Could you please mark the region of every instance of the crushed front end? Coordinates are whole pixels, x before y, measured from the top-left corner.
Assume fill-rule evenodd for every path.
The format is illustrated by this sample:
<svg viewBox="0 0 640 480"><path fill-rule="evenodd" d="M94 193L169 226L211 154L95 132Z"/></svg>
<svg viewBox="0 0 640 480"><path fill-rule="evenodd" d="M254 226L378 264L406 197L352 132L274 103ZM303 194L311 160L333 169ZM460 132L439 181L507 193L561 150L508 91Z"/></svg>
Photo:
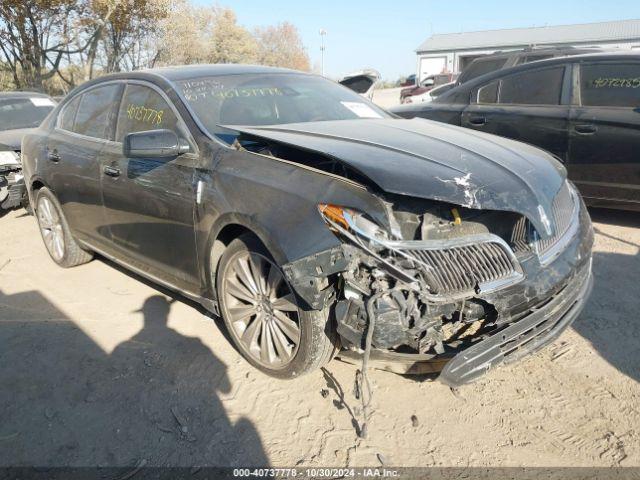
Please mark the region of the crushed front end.
<svg viewBox="0 0 640 480"><path fill-rule="evenodd" d="M553 235L542 239L527 218L514 212L473 209L445 203L397 196L385 196L390 225L386 228L372 221L365 213L334 205L319 205L319 211L326 223L343 242L341 246L285 265L285 272L297 292L313 309L332 305L338 333L347 352L362 352L367 345L367 334L374 350L371 359L384 361L386 369L408 373L441 371L440 379L453 387L471 381L498 364L514 360L547 344L558 336L580 312L591 289L591 253L593 234L590 219L581 199L572 184L565 182L553 201Z"/></svg>
<svg viewBox="0 0 640 480"><path fill-rule="evenodd" d="M20 157L20 153L12 150L4 150L0 152L0 210L8 210L19 206L24 203L26 192L24 178Z"/></svg>

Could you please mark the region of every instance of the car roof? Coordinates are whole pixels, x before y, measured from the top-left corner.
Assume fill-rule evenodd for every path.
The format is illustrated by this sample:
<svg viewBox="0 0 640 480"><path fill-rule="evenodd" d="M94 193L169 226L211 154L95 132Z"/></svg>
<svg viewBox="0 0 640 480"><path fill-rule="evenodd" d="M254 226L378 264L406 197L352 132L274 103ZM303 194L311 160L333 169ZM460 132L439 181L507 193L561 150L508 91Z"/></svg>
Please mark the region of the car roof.
<svg viewBox="0 0 640 480"><path fill-rule="evenodd" d="M479 84L495 78L499 78L514 73L538 68L542 66L560 64L565 64L570 62L575 63L582 61L604 61L627 60L632 59L640 61L640 53L629 51L621 51L619 52L600 52L558 57L530 62L491 72L468 81L456 88L473 88Z"/></svg>
<svg viewBox="0 0 640 480"><path fill-rule="evenodd" d="M253 65L237 64L201 64L197 65L188 65L165 67L107 74L82 83L67 94L61 103L68 101L77 94L88 89L106 82L115 81L138 80L152 82L164 88L176 81L224 75L259 74L288 74L313 75L309 73L290 69Z"/></svg>
<svg viewBox="0 0 640 480"><path fill-rule="evenodd" d="M306 74L307 73L289 69L255 65L233 64L201 64L199 65L173 66L142 70L126 74L126 77L131 78L141 77L148 78L149 75L161 77L169 81L176 81L204 77L226 75L251 74L290 73ZM101 78L108 78L112 76L108 75Z"/></svg>
<svg viewBox="0 0 640 480"><path fill-rule="evenodd" d="M0 99L11 98L27 98L34 97L47 98L51 98L47 95L42 93L37 92L23 91L11 91L7 92L0 92Z"/></svg>
<svg viewBox="0 0 640 480"><path fill-rule="evenodd" d="M476 58L472 63L476 61L480 61L486 59L490 59L508 57L514 57L535 55L544 54L550 54L552 53L557 54L577 52L581 52L588 53L586 52L599 53L603 51L601 47L586 47L558 46L556 47L535 47L516 50L499 51Z"/></svg>

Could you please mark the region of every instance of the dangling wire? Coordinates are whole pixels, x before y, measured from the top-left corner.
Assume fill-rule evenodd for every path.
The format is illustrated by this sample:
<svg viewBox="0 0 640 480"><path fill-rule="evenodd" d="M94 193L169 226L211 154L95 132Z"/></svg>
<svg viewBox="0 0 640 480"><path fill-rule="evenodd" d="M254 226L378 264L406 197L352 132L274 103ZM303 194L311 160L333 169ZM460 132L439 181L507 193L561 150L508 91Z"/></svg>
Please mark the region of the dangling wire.
<svg viewBox="0 0 640 480"><path fill-rule="evenodd" d="M373 397L373 392L368 375L368 366L372 345L373 334L375 326L375 320L374 303L382 296L381 292L375 294L367 301L366 306L368 321L368 325L361 371L356 373L356 384L360 383L360 396L362 404L363 414L363 422L360 431L360 437L367 438L367 427L370 420L370 412L369 408ZM361 377L358 383L358 377Z"/></svg>

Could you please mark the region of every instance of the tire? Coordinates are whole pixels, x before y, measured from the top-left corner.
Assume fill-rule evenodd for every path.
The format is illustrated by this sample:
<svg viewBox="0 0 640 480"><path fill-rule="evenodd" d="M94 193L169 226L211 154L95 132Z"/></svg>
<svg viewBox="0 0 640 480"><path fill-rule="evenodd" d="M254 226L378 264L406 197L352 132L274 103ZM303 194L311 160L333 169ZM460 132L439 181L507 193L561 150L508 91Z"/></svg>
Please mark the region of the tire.
<svg viewBox="0 0 640 480"><path fill-rule="evenodd" d="M251 235L243 235L230 243L222 255L216 275L216 285L222 317L236 348L250 364L270 376L283 379L294 378L317 369L329 362L337 351L339 345L337 333L329 318L329 308L321 311L303 309L299 307L301 303L277 264L261 242ZM294 325L298 327L296 336Z"/></svg>
<svg viewBox="0 0 640 480"><path fill-rule="evenodd" d="M42 238L46 248L50 256L55 263L62 267L67 268L83 264L89 262L93 257L92 253L86 251L81 248L75 240L72 235L59 203L51 191L47 188L43 187L36 193L36 206L35 211Z"/></svg>

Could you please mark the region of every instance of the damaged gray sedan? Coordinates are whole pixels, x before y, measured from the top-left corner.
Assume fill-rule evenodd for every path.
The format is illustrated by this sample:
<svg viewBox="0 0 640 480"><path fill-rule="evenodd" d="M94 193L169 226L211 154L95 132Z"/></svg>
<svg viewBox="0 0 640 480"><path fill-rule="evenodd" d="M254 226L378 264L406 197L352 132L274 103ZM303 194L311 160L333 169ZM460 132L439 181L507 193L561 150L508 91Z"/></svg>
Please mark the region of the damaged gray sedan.
<svg viewBox="0 0 640 480"><path fill-rule="evenodd" d="M392 370L406 372L442 371L440 378L452 386L471 381L495 365L522 357L552 341L578 316L590 292L593 233L588 213L561 165L549 153L520 143L431 121L397 119L350 90L317 76L270 68L225 65L171 68L106 76L77 88L23 144L24 165L28 187L46 247L55 262L66 267L89 261L94 251L193 299L222 316L236 347L249 362L268 374L283 378L295 377L322 366L339 352L344 359L362 354Z"/></svg>

